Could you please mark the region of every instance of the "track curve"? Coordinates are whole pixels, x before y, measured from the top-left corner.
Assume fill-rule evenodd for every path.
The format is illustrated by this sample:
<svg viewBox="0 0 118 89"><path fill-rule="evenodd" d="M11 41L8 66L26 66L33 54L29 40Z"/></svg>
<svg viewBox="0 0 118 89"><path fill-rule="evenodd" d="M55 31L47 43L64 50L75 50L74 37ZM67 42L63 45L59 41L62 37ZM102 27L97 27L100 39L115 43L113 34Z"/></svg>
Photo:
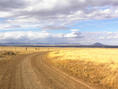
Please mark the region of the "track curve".
<svg viewBox="0 0 118 89"><path fill-rule="evenodd" d="M59 70L48 63L47 59L46 55L45 57L46 52L39 52L41 53L36 53L24 55L19 55L14 57L9 63L5 64L5 69L0 79L0 89L94 89L87 85L87 84L75 79Z"/></svg>

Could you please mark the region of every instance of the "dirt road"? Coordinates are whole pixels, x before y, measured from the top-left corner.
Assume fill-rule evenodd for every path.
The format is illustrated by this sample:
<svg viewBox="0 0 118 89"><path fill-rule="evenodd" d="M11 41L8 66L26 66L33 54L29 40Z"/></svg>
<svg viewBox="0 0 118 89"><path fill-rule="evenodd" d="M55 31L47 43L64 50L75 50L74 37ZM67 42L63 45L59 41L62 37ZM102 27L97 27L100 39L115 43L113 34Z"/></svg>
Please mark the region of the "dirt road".
<svg viewBox="0 0 118 89"><path fill-rule="evenodd" d="M2 70L0 74L0 89L94 89L92 88L86 84L80 81L75 79L68 75L62 72L51 65L50 65L46 59L46 58L45 54L47 53L41 52L43 53L38 53L23 55L14 56L12 60L7 62L8 63L2 63L2 65L0 65L0 70Z"/></svg>

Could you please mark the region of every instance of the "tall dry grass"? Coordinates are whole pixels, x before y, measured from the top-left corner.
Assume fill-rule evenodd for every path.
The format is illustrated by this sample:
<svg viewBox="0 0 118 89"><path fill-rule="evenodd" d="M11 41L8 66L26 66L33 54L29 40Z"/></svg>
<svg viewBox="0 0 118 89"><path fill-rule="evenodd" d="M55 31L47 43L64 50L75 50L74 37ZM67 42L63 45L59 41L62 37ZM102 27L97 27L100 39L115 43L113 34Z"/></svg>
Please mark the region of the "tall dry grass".
<svg viewBox="0 0 118 89"><path fill-rule="evenodd" d="M95 86L99 86L99 89L118 89L118 49L114 49L96 48L68 48L66 49L60 49L50 52L48 55L49 58L52 59L52 63L57 67L69 74L79 79L82 79L84 81L90 82L88 83Z"/></svg>
<svg viewBox="0 0 118 89"><path fill-rule="evenodd" d="M45 47L46 48L42 47L44 48L40 47L13 47L9 46L11 47L5 46L7 47L4 46L2 47L0 47L0 53L3 52L13 52L17 54L26 54L39 52L42 51L40 52L45 51L52 51L56 49L57 49L59 48L55 48Z"/></svg>

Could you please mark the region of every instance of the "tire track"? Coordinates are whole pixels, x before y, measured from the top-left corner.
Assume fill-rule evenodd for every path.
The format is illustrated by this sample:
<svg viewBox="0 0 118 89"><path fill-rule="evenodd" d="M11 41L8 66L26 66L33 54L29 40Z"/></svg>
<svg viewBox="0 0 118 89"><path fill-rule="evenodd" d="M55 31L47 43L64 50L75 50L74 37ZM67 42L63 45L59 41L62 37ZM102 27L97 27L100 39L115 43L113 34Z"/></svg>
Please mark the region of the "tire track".
<svg viewBox="0 0 118 89"><path fill-rule="evenodd" d="M62 72L55 68L47 62L46 58L47 59L48 58L44 55L46 55L46 53L40 53L39 55L32 57L34 58L31 62L33 67L34 67L36 73L42 84L40 84L46 87L42 88L43 89L94 89L92 88L86 84L82 82L75 80L71 77Z"/></svg>
<svg viewBox="0 0 118 89"><path fill-rule="evenodd" d="M5 68L5 70L7 71L3 72L2 79L0 81L0 89L94 89L92 88L86 84L80 81L76 80L75 80L70 76L67 75L61 71L60 71L51 65L46 59L47 59L45 55L46 55L46 52L41 52L39 53L30 54L24 55L19 55L15 57L8 63L7 64Z"/></svg>

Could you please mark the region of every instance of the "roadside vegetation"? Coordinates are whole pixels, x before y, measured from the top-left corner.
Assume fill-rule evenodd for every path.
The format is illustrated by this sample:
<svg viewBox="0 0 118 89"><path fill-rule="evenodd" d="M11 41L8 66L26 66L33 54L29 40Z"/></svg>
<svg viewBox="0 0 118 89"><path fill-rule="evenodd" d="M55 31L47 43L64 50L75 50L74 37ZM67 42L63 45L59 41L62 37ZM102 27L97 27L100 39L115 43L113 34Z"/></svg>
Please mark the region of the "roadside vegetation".
<svg viewBox="0 0 118 89"><path fill-rule="evenodd" d="M118 49L102 48L51 48L45 47L47 48L35 47L0 47L0 79L2 74L1 74L4 70L5 72L5 65L11 60L13 56L25 54L30 54L39 52L39 53L44 51L45 52L49 52L47 56L48 56L48 58L47 60L53 64L51 65L53 65L66 73L76 78L88 83L89 85L99 87L99 89L118 89Z"/></svg>
<svg viewBox="0 0 118 89"><path fill-rule="evenodd" d="M69 48L65 49L62 49L50 52L48 55L48 56L51 60L54 65L68 74L73 76L84 81L86 81L89 83L87 84L98 86L101 88L99 89L118 89L118 49L108 49L102 48Z"/></svg>

